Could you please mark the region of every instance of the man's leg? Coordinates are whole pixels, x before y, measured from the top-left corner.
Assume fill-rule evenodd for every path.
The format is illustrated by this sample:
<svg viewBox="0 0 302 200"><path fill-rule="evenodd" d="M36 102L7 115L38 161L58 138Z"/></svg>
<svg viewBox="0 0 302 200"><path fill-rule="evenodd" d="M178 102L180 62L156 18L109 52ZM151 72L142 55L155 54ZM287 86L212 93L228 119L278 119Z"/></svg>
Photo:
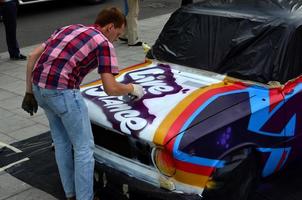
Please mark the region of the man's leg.
<svg viewBox="0 0 302 200"><path fill-rule="evenodd" d="M17 18L17 6L15 1L11 1L11 2L4 3L2 12L4 25L5 27L6 35L6 39L9 53L11 57L18 56L20 55L19 46L16 38Z"/></svg>
<svg viewBox="0 0 302 200"><path fill-rule="evenodd" d="M74 172L74 164L72 152L72 145L70 141L67 133L63 125L59 115L67 111L67 109L64 103L64 99L59 95L54 94L55 90L48 90L42 89L34 85L33 87L34 94L39 106L43 108L48 119L51 131L52 138L55 145L55 156L59 171L62 184L67 198L75 197Z"/></svg>
<svg viewBox="0 0 302 200"><path fill-rule="evenodd" d="M138 41L139 43L138 32L138 24L139 6L139 1L137 0L128 0L128 4L129 8L127 17L127 29L128 45L135 45Z"/></svg>
<svg viewBox="0 0 302 200"><path fill-rule="evenodd" d="M93 200L93 185L94 163L94 159L93 155L94 151L94 141L92 133L91 126L88 114L88 109L79 90L69 90L68 93L64 93L64 97L67 102L68 112L63 114L62 121L72 143L74 152L75 179L76 198L82 200Z"/></svg>

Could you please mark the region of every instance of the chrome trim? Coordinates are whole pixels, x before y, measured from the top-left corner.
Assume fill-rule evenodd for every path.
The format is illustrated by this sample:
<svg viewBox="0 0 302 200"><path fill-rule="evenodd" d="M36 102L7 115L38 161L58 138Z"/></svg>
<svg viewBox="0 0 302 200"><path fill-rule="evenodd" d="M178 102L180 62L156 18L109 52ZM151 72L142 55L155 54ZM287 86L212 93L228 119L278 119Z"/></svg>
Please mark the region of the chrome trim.
<svg viewBox="0 0 302 200"><path fill-rule="evenodd" d="M155 167L148 166L143 164L139 162L122 156L108 150L100 146L96 145L94 152L94 156L96 161L107 166L115 169L126 174L131 177L133 177L144 182L146 182L156 187L161 188L161 181L171 184L173 184L175 189L170 191L177 193L196 194L202 195L203 188L201 188L185 184L177 181L171 178L161 175Z"/></svg>
<svg viewBox="0 0 302 200"><path fill-rule="evenodd" d="M52 1L54 0L36 0L24 2L22 0L18 0L19 5L24 5L36 3L43 2Z"/></svg>
<svg viewBox="0 0 302 200"><path fill-rule="evenodd" d="M159 175L156 170L155 168L151 167L125 157L123 157L117 154L97 145L94 151L95 153L95 160L100 163L102 163L119 171L123 172L128 175L136 178L145 182L147 182L159 188L160 186L158 179L159 181Z"/></svg>

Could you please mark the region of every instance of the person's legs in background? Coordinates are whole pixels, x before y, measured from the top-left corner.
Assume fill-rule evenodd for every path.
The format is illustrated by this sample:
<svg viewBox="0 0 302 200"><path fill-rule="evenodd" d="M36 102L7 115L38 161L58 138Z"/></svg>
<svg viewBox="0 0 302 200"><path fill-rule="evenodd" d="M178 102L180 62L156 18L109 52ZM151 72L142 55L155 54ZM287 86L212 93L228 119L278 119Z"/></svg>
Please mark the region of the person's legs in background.
<svg viewBox="0 0 302 200"><path fill-rule="evenodd" d="M129 8L128 7L128 0L124 0L124 15L127 16Z"/></svg>
<svg viewBox="0 0 302 200"><path fill-rule="evenodd" d="M138 33L138 24L139 6L139 0L127 0L128 11L126 16L127 22L127 26L125 30L125 33L120 38L120 40L127 42L128 42L128 46L141 46L142 44L143 43L139 40Z"/></svg>
<svg viewBox="0 0 302 200"><path fill-rule="evenodd" d="M20 53L19 47L16 36L17 20L17 3L14 1L8 1L10 2L5 2L2 6L2 15L6 33L6 39L7 43L8 51L12 60L26 60L26 57Z"/></svg>

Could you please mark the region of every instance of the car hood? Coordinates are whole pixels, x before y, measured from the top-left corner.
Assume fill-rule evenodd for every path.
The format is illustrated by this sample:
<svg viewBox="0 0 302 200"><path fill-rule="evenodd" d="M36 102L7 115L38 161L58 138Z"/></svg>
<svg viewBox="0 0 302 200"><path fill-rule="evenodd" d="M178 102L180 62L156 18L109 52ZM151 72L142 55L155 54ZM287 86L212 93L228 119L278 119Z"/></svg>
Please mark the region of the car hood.
<svg viewBox="0 0 302 200"><path fill-rule="evenodd" d="M205 71L197 70L169 63L162 63L155 61L147 61L147 62L134 66L122 70L116 78L118 82L140 84L146 92L143 98L137 101L129 101L129 99L121 96L117 97L111 96L107 96L103 89L101 79L81 87L82 94L88 107L90 119L93 123L116 132L129 135L159 145L163 145L182 131L180 127L184 124L189 117L202 105L206 106L213 96L233 90L244 90L245 85L226 81L226 76ZM212 109L208 116L213 115L235 105L243 99L234 99Z"/></svg>

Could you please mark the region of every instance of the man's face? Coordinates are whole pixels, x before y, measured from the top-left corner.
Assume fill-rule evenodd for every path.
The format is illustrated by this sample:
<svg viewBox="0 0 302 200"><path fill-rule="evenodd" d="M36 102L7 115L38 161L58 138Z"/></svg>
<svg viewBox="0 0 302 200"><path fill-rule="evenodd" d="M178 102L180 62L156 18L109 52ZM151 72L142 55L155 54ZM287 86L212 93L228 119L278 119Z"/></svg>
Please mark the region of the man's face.
<svg viewBox="0 0 302 200"><path fill-rule="evenodd" d="M123 34L125 28L124 24L119 28L115 28L114 25L111 26L108 33L108 37L106 38L108 38L110 42L112 42L116 41L121 34Z"/></svg>

